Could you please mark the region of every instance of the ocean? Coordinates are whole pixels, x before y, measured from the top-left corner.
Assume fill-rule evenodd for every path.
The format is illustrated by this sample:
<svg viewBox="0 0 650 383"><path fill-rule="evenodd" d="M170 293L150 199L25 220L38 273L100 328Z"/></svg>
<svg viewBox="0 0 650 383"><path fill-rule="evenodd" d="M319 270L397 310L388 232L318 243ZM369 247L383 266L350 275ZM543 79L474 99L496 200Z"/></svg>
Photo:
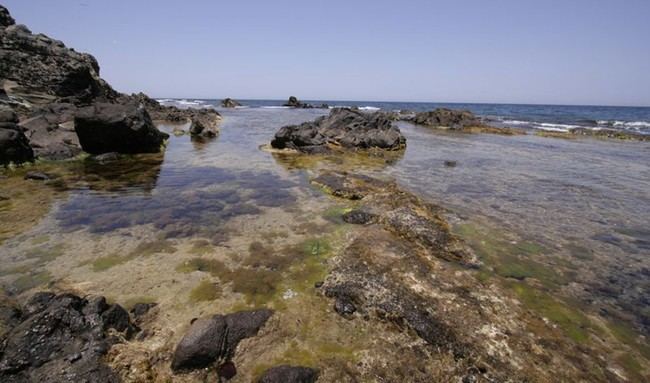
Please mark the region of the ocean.
<svg viewBox="0 0 650 383"><path fill-rule="evenodd" d="M326 104L330 107L358 107L363 110L406 111L420 112L440 108L463 109L468 110L492 123L502 126L516 127L554 131L566 131L573 128L582 127L592 129L601 129L605 128L629 131L644 134L650 134L650 107L587 106L567 105L496 104L464 103L387 102L352 101L311 100L302 100L313 105ZM181 106L194 107L210 105L218 107L221 100L211 99L159 99L158 101ZM239 100L245 107L254 108L281 108L284 100Z"/></svg>

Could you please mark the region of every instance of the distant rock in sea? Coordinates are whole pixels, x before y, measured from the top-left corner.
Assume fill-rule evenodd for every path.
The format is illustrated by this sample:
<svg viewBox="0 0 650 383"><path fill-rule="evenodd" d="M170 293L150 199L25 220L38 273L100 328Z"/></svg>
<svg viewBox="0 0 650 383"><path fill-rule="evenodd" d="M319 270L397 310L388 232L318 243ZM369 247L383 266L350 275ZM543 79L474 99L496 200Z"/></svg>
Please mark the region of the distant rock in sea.
<svg viewBox="0 0 650 383"><path fill-rule="evenodd" d="M225 108L234 108L240 106L242 106L239 102L233 99L229 98L226 98L221 101L221 106Z"/></svg>
<svg viewBox="0 0 650 383"><path fill-rule="evenodd" d="M404 119L416 124L435 128L470 133L489 133L509 135L525 134L525 130L503 127L495 127L487 125L471 112L466 110L456 110L444 108L438 108L432 111L417 113L412 118Z"/></svg>

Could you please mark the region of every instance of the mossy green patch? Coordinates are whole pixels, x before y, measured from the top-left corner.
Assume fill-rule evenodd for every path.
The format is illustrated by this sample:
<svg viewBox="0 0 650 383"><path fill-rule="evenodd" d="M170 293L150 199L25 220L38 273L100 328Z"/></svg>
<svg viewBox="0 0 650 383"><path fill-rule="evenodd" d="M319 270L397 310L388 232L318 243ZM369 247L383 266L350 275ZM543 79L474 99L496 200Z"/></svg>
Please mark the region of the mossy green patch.
<svg viewBox="0 0 650 383"><path fill-rule="evenodd" d="M40 272L23 275L19 277L13 281L12 285L15 290L20 293L31 289L40 286L44 285L48 283L52 280L52 275L47 271L42 271Z"/></svg>
<svg viewBox="0 0 650 383"><path fill-rule="evenodd" d="M218 276L221 277L229 273L229 269L225 265L224 263L216 259L212 259L202 258L197 257L183 262L176 267L176 271L187 273L195 271L200 271L209 273L214 276Z"/></svg>
<svg viewBox="0 0 650 383"><path fill-rule="evenodd" d="M202 239L201 240L197 240L193 242L192 247L189 252L192 254L201 255L209 254L213 251L213 247L209 240Z"/></svg>
<svg viewBox="0 0 650 383"><path fill-rule="evenodd" d="M610 321L607 326L613 335L621 342L639 351L645 358L650 359L650 345L644 340L640 340L639 333L629 324L623 321L615 321L617 322Z"/></svg>
<svg viewBox="0 0 650 383"><path fill-rule="evenodd" d="M51 261L61 256L65 253L65 244L57 244L53 246L44 246L33 248L25 252L25 258L37 258L41 264Z"/></svg>
<svg viewBox="0 0 650 383"><path fill-rule="evenodd" d="M157 239L159 240L141 242L130 254L132 256L149 256L158 253L174 253L176 249L173 242L169 240L163 239Z"/></svg>
<svg viewBox="0 0 650 383"><path fill-rule="evenodd" d="M592 328L592 324L584 314L577 309L571 307L543 292L533 288L522 282L513 282L509 284L521 302L526 306L554 323L566 333L570 338L579 343L585 342L589 336L589 329Z"/></svg>
<svg viewBox="0 0 650 383"><path fill-rule="evenodd" d="M123 264L135 258L131 255L122 256L114 254L106 256L97 258L91 262L93 272L99 272L107 270L115 266Z"/></svg>
<svg viewBox="0 0 650 383"><path fill-rule="evenodd" d="M189 299L193 302L208 301L212 301L218 299L221 295L221 290L220 286L208 280L202 280L196 287L191 290Z"/></svg>
<svg viewBox="0 0 650 383"><path fill-rule="evenodd" d="M32 238L30 242L33 245L40 245L49 241L50 237L49 235L40 235Z"/></svg>
<svg viewBox="0 0 650 383"><path fill-rule="evenodd" d="M507 278L512 278L520 280L528 278L534 278L538 280L547 287L551 288L568 283L566 279L561 272L552 269L538 262L513 256L502 256L497 262L495 266L495 271L500 275Z"/></svg>

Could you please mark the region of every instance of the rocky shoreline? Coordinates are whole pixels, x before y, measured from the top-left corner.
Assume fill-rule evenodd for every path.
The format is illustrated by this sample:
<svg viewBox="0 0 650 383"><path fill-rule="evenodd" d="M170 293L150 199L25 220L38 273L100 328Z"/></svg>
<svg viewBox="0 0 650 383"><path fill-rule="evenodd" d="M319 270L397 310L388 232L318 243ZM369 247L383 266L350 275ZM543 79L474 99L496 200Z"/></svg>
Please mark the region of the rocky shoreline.
<svg viewBox="0 0 650 383"><path fill-rule="evenodd" d="M301 169L298 179L245 169L244 175L203 162L194 169L162 167L166 140L185 140L187 145L218 137L221 117L214 109L183 109L162 105L142 93L127 96L116 91L99 76L99 65L92 56L69 49L62 43L16 24L6 9L0 6L0 164L17 164L37 160L67 160L86 152L89 156L79 161L50 162L8 170L14 174L1 180L22 189L11 195L0 194L0 211L8 211L19 224L35 225L50 206L52 195L76 188L83 197L56 213L61 225L76 237L92 226L92 244L83 248L85 260L63 260L58 267L91 269L109 287L99 295L85 295L97 287L86 279L69 282L53 278L48 271L36 272L43 264L65 256L65 246L30 255L16 244L7 260L21 274L0 298L0 379L4 382L144 382L249 381L272 383L387 381L438 382L627 382L648 376L647 368L633 363L647 358L646 338L619 330L591 314L585 314L548 296L541 275L562 278L560 268L549 271L517 253L512 269L499 273L489 256L459 236L452 226L460 218L389 179L361 170L370 157L371 169L389 166L391 160L373 161L403 155L407 142L396 121L404 121L440 131L522 135L524 130L491 126L468 111L443 109L411 114L367 112L352 108L336 108L312 121L281 126L266 147L285 169ZM115 303L106 270L135 261L142 267L137 273L124 268L114 274L132 283L131 294L143 279L168 297L168 302L142 297L122 305ZM171 181L183 184L188 170L202 175L185 189L160 190L160 172L175 173ZM129 242L145 226L152 230L138 246L112 248ZM169 136L156 128L156 122L175 125L173 135L189 135L193 141ZM253 243L244 242L243 235L224 245L237 227L255 235ZM613 344L631 350L632 359L612 359ZM299 197L320 201L297 216ZM463 170L452 158L431 171ZM316 108L291 96L285 106L300 109ZM325 167L310 167L321 155L336 158ZM18 238L17 242L46 243L52 233L45 231L44 238ZM188 294L192 307L180 305L178 291ZM598 130L597 137L627 138L620 134ZM221 106L234 109L242 104L227 97ZM529 244L522 255L531 255L539 248ZM569 136L593 135L588 131L572 130ZM481 246L491 246L495 238L481 238ZM219 256L210 257L213 246L222 246ZM164 273L164 279L146 279L154 272ZM29 259L16 267L16 253ZM278 227L291 220L291 232ZM116 242L99 243L111 234ZM217 188L231 181L230 190ZM126 199L112 198L124 191ZM239 219L239 227L226 226Z"/></svg>
<svg viewBox="0 0 650 383"><path fill-rule="evenodd" d="M100 77L100 68L96 59L89 54L76 52L59 41L42 34L34 34L24 25L16 24L6 8L0 6L0 12L3 16L0 22L0 105L4 122L0 128L0 148L3 154L1 159L3 164L31 161L36 158L55 160L67 159L76 156L84 149L75 132L75 121L78 114L88 114L88 107L101 108L104 120L123 117L126 109L143 108L147 114L130 112L130 119L137 119L138 123L146 125L146 130L152 132L156 129L151 120L175 123L196 123L208 127L210 131L217 131L221 116L213 109L182 109L162 105L142 93L130 95L119 93ZM153 146L160 146L160 134L150 133L151 140L133 142L127 152L149 152ZM32 150L31 155L25 147L27 143ZM121 105L111 107L105 105Z"/></svg>

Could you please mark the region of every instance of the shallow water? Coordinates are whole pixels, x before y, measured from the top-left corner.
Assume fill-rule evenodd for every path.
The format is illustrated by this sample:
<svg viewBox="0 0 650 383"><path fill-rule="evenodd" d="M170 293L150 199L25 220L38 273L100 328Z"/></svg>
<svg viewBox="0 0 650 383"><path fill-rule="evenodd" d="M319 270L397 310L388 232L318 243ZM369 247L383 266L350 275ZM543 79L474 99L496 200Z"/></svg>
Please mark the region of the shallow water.
<svg viewBox="0 0 650 383"><path fill-rule="evenodd" d="M324 278L326 259L345 243L350 226L340 223L340 212L349 207L324 195L309 184L309 178L322 168L349 170L397 180L400 185L448 209L456 232L471 244L484 261L490 277L524 283L612 322L619 321L643 334L650 334L650 301L650 143L594 140L562 140L529 135L512 137L442 133L400 122L407 141L407 151L382 158L362 156L298 158L259 150L281 126L310 120L328 111L303 110L251 108L224 111L220 136L210 141L192 141L189 136L171 137L164 155L144 155L103 165L85 159L64 165L37 164L61 177L40 200L42 212L24 215L35 223L29 228L7 222L2 223L0 281L11 294L26 294L44 287L76 290L85 294L101 294L127 306L144 301L159 302L163 315L158 324L162 335L179 331L190 319L205 314L265 305L306 320L292 329L294 345L272 350L275 360L301 362L280 352L290 347L313 351L309 357L316 360L324 355L350 358L352 345L367 342L363 330L322 308L328 303L313 296L313 283ZM15 189L36 186L16 175L1 181ZM308 323L320 323L325 330L306 335ZM347 339L347 346L337 346L336 338ZM160 126L171 133L173 126Z"/></svg>

